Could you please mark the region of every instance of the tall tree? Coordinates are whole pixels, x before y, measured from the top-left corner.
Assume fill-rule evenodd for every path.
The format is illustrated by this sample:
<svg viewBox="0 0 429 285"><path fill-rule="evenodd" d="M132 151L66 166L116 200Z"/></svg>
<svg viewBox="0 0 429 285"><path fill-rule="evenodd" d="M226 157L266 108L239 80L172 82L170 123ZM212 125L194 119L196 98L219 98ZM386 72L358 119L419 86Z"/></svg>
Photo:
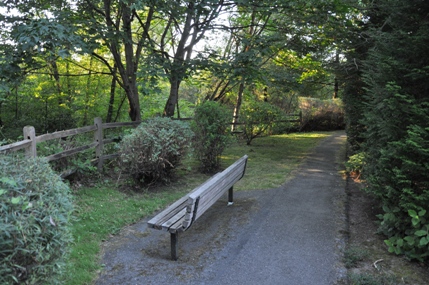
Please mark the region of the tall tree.
<svg viewBox="0 0 429 285"><path fill-rule="evenodd" d="M194 48L204 37L207 32L215 29L214 22L220 15L224 8L233 4L223 0L192 0L182 3L173 1L171 7L167 13L168 19L161 37L154 44L159 51L162 61L163 66L170 82L170 88L169 97L165 106L163 114L169 117L173 116L178 105L179 93L180 84L199 63L197 59L193 57Z"/></svg>
<svg viewBox="0 0 429 285"><path fill-rule="evenodd" d="M118 1L104 0L100 1L80 0L77 4L79 16L77 20L80 24L85 34L90 37L93 43L100 42L102 46L107 47L110 52L109 54L100 54L97 49L93 49L92 55L107 66L116 82L121 86L127 95L129 106L129 115L132 121L141 121L141 113L137 79L137 73L144 47L147 43L148 35L152 21L152 18L155 10L155 6L146 6L144 2L138 1Z"/></svg>

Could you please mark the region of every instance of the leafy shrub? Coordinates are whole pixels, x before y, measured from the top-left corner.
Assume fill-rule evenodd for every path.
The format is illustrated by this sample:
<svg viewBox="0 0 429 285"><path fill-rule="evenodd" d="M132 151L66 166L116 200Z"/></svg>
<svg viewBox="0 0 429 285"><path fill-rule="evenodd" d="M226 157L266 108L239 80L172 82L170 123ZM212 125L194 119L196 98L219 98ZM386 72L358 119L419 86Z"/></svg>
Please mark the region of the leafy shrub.
<svg viewBox="0 0 429 285"><path fill-rule="evenodd" d="M51 169L46 161L42 159L19 160L8 156L0 156L0 212L1 216L0 225L0 284L58 284L64 269L64 260L67 253L67 246L71 241L71 234L69 228L69 222L72 209L70 190Z"/></svg>
<svg viewBox="0 0 429 285"><path fill-rule="evenodd" d="M216 171L220 165L220 156L230 140L229 130L230 117L227 109L215 102L211 101L207 101L196 108L192 127L195 133L194 147L197 157L200 162L200 168L203 173L210 173Z"/></svg>
<svg viewBox="0 0 429 285"><path fill-rule="evenodd" d="M423 209L417 212L414 210L409 210L408 213L410 217L411 226L408 226L404 234L395 233L392 235L392 229L388 228L392 223L397 223L399 219L395 214L399 212L397 207L395 211L389 211L388 209L384 209L385 213L379 217L383 220L380 228L384 231L385 234L390 236L390 238L385 240L385 243L388 247L389 252L397 254L404 254L409 258L418 260L422 262L429 257L429 224L427 211Z"/></svg>
<svg viewBox="0 0 429 285"><path fill-rule="evenodd" d="M171 177L173 169L180 163L190 144L193 134L188 124L168 118L157 117L143 123L129 134L124 137L120 144L120 163L123 171L130 174L136 182L141 182L148 184L158 182L167 182Z"/></svg>
<svg viewBox="0 0 429 285"><path fill-rule="evenodd" d="M341 99L323 100L311 98L299 97L299 107L302 111L301 131L325 131L336 130L345 128L344 113L343 105Z"/></svg>
<svg viewBox="0 0 429 285"><path fill-rule="evenodd" d="M347 172L351 173L358 177L362 174L362 171L364 167L365 161L365 153L363 152L359 152L349 157L348 161L345 164Z"/></svg>
<svg viewBox="0 0 429 285"><path fill-rule="evenodd" d="M93 177L97 172L97 168L94 166L89 158L94 156L94 149L89 149L73 155L54 160L49 163L52 169L68 179L73 178L81 179L85 177ZM38 144L37 155L42 157L46 157L52 155L86 145L93 143L93 134L84 134L82 135L75 135L64 138L46 141ZM68 174L74 174L71 176Z"/></svg>
<svg viewBox="0 0 429 285"><path fill-rule="evenodd" d="M259 101L255 101L247 104L242 108L241 122L245 124L243 134L246 140L247 145L250 145L253 139L262 135L267 134L275 121L281 118L282 111L277 107L266 102Z"/></svg>

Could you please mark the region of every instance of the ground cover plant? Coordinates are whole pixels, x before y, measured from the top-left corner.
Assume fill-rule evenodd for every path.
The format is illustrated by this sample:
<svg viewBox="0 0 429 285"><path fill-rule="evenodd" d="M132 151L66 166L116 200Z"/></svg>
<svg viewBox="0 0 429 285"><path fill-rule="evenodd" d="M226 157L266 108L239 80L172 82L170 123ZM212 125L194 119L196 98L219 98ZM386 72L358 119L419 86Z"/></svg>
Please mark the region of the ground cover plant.
<svg viewBox="0 0 429 285"><path fill-rule="evenodd" d="M76 219L72 226L72 230L75 241L72 247L67 269L67 275L63 284L72 285L90 284L101 267L98 263L100 244L127 224L131 224L176 200L210 177L198 172L198 162L188 157L177 171L178 180L167 185L154 188L142 188L137 192L131 190L126 181L119 181L115 178L99 182L90 187L75 185L74 193L77 206ZM320 140L326 137L328 133L304 133L300 134L280 135L255 139L251 147L243 141L237 141L225 150L222 156L221 168L225 168L244 154L249 154L249 159L246 174L234 187L235 191L265 189L279 186L292 176L293 171L302 160Z"/></svg>

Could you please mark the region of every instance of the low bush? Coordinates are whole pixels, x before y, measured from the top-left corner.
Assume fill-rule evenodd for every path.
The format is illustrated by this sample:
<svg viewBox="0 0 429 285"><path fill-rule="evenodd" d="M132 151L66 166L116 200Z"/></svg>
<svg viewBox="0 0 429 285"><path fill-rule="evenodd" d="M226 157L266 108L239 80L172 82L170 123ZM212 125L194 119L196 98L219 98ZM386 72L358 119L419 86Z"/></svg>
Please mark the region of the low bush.
<svg viewBox="0 0 429 285"><path fill-rule="evenodd" d="M245 124L244 127L244 131L243 135L246 140L247 145L250 145L252 140L257 137L264 135L268 135L270 133L270 129L273 125L275 121L280 120L282 116L282 110L279 108L266 102L260 101L256 101L251 103L247 103L242 109L241 122Z"/></svg>
<svg viewBox="0 0 429 285"><path fill-rule="evenodd" d="M348 160L345 164L347 172L353 176L358 178L361 176L365 163L365 152L360 152L350 156Z"/></svg>
<svg viewBox="0 0 429 285"><path fill-rule="evenodd" d="M124 136L120 144L120 163L122 171L131 175L136 182L142 182L147 185L158 182L168 182L172 175L172 170L178 166L185 154L192 140L193 134L188 124L168 118L157 117L142 123L128 135Z"/></svg>
<svg viewBox="0 0 429 285"><path fill-rule="evenodd" d="M68 246L72 240L69 228L69 222L73 208L69 188L51 169L47 162L42 159L30 159L22 160L6 156L0 156L0 247L0 284L59 284L61 277L64 272L64 261L68 251Z"/></svg>
<svg viewBox="0 0 429 285"><path fill-rule="evenodd" d="M230 124L230 117L227 109L216 102L208 101L198 106L195 111L194 120L192 127L195 133L194 147L196 155L200 163L200 170L204 173L211 173L216 171L220 165L220 156L230 140L230 135L229 130Z"/></svg>

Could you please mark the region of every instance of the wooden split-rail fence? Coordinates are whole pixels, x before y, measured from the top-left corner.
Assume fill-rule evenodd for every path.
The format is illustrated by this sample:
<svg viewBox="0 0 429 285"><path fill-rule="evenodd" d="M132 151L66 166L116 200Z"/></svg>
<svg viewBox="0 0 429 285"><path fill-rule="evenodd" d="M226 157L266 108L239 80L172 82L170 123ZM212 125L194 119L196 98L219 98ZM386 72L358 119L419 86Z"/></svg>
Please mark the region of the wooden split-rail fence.
<svg viewBox="0 0 429 285"><path fill-rule="evenodd" d="M13 152L24 149L26 157L37 157L37 144L51 140L64 138L90 132L94 132L94 138L92 142L88 144L63 151L46 157L47 161L52 161L67 157L89 149L95 149L95 158L93 162L97 167L99 171L101 171L105 160L111 159L118 156L118 153L110 154L104 154L103 149L105 145L117 141L117 138L104 138L104 130L125 127L137 127L141 122L128 122L106 123L102 123L102 118L94 118L94 125L78 128L40 135L36 135L35 127L29 126L25 126L23 129L23 134L24 140L7 145L0 146L0 153L4 153ZM63 174L65 177L67 174Z"/></svg>
<svg viewBox="0 0 429 285"><path fill-rule="evenodd" d="M35 127L31 126L25 126L23 129L23 140L21 141L6 145L0 147L0 154L3 153L13 152L24 149L26 157L37 157L37 144L51 140L66 138L72 136L90 132L94 132L94 138L92 142L88 144L63 151L50 155L45 158L49 161L54 161L91 149L95 149L95 158L91 161L95 164L100 172L103 167L104 161L117 157L119 153L109 154L105 154L103 149L106 144L112 143L119 140L116 138L104 138L104 130L125 127L137 127L141 122L125 122L103 123L101 118L98 117L94 119L94 125L89 126L40 135L36 135ZM288 114L287 116L295 117L296 118L278 122L300 122L302 119L302 113L297 114ZM62 174L63 177L72 174L67 172ZM182 118L181 120L191 120L194 118ZM233 123L236 125L243 125L239 123Z"/></svg>

